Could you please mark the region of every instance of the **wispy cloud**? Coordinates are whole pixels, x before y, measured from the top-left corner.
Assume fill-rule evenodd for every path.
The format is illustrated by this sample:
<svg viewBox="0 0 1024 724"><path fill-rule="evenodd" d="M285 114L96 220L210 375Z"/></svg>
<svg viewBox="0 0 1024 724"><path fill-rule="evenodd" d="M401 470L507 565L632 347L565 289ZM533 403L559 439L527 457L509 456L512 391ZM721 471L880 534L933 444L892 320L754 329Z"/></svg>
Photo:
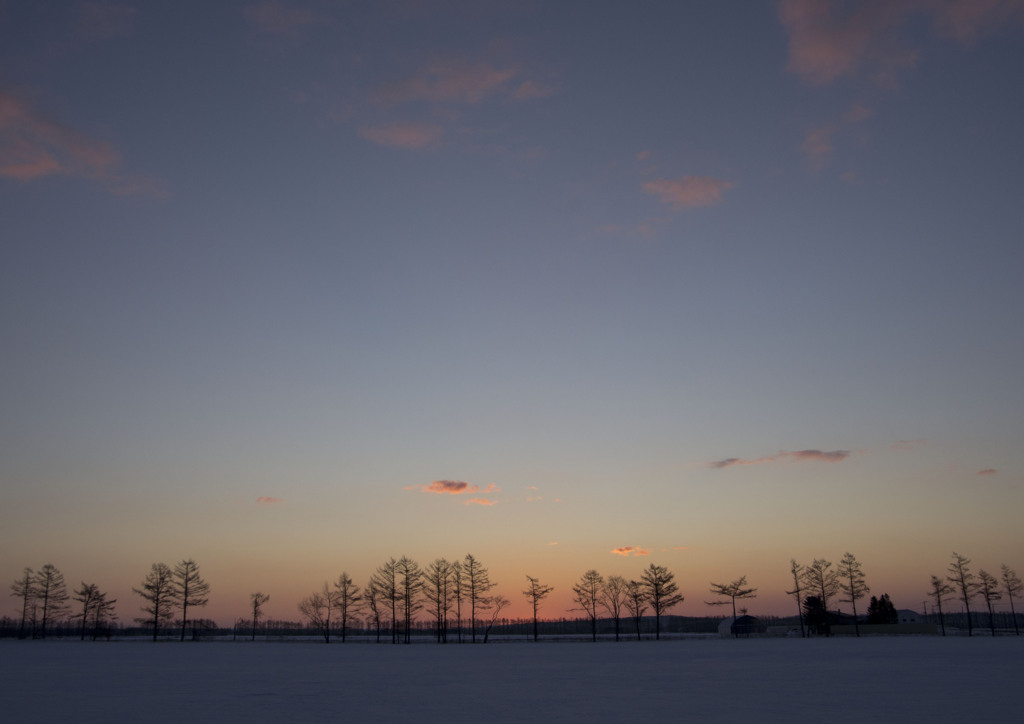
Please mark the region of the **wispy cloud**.
<svg viewBox="0 0 1024 724"><path fill-rule="evenodd" d="M848 136L851 129L872 116L872 110L861 104L855 104L844 114L840 120L816 125L808 130L801 145L801 149L814 168L821 169L826 165L835 148L835 137L838 135L842 137Z"/></svg>
<svg viewBox="0 0 1024 724"><path fill-rule="evenodd" d="M650 555L650 550L637 546L623 546L611 550L610 553L626 557L632 556L635 557L644 557Z"/></svg>
<svg viewBox="0 0 1024 724"><path fill-rule="evenodd" d="M644 191L657 197L661 202L669 205L678 210L707 206L719 203L722 199L722 193L735 185L731 182L708 177L701 177L688 175L678 179L656 179L643 184Z"/></svg>
<svg viewBox="0 0 1024 724"><path fill-rule="evenodd" d="M497 505L497 501L490 500L485 498L471 498L473 499L466 500L464 504L469 505L492 506Z"/></svg>
<svg viewBox="0 0 1024 724"><path fill-rule="evenodd" d="M243 12L245 18L256 32L266 36L274 36L292 41L297 40L304 30L316 22L317 16L310 10L298 7L294 4L282 2L278 0L266 0L247 6Z"/></svg>
<svg viewBox="0 0 1024 724"><path fill-rule="evenodd" d="M919 17L928 20L935 35L970 44L983 34L1007 28L1024 29L1024 4L1018 0L864 0L860 2L843 2L839 0L783 0L779 5L779 18L789 38L789 58L787 68L811 84L822 85L867 71L882 85L893 86L900 71L917 65L918 54L903 28Z"/></svg>
<svg viewBox="0 0 1024 724"><path fill-rule="evenodd" d="M256 503L261 505L268 504L274 504L286 502L283 500L285 499L268 496L261 496L256 499Z"/></svg>
<svg viewBox="0 0 1024 724"><path fill-rule="evenodd" d="M918 440L900 440L892 444L892 450L907 451L916 449L927 445L927 441L922 439Z"/></svg>
<svg viewBox="0 0 1024 724"><path fill-rule="evenodd" d="M479 485L472 485L468 482L455 480L435 480L428 484L408 486L404 489L409 490L418 490L422 492L444 495L444 494L455 495L468 494L480 492L487 494L501 491L495 484L489 484L486 488L482 490Z"/></svg>
<svg viewBox="0 0 1024 724"><path fill-rule="evenodd" d="M976 474L980 476L991 475L995 475L998 471L993 468L988 468L978 471Z"/></svg>
<svg viewBox="0 0 1024 724"><path fill-rule="evenodd" d="M552 94L542 86L525 81L510 89L510 81L518 75L518 71L512 67L499 68L484 62L474 63L461 58L447 58L432 63L412 77L379 88L371 94L371 100L385 106L417 101L439 102L444 101L477 104L489 96L500 93L525 99Z"/></svg>
<svg viewBox="0 0 1024 724"><path fill-rule="evenodd" d="M357 130L360 136L377 144L393 148L406 149L420 149L435 145L443 135L443 128L437 125L428 123L402 122L397 122L378 126L362 126Z"/></svg>
<svg viewBox="0 0 1024 724"><path fill-rule="evenodd" d="M826 451L810 449L797 451L781 451L775 455L755 459L729 458L709 463L708 467L715 469L720 469L738 465L750 465L780 462L795 462L814 461L834 463L841 462L851 455L851 451L843 450Z"/></svg>
<svg viewBox="0 0 1024 724"><path fill-rule="evenodd" d="M0 87L0 176L24 182L28 182L48 176L59 175L86 178L102 182L114 193L121 195L146 195L159 197L165 194L157 181L127 176L122 171L122 156L111 143L93 138L48 116L33 105L24 94L9 88Z"/></svg>
<svg viewBox="0 0 1024 724"><path fill-rule="evenodd" d="M87 41L101 41L119 37L129 36L133 33L136 8L123 4L111 2L94 1L81 3L77 9L78 17L75 31L78 38Z"/></svg>

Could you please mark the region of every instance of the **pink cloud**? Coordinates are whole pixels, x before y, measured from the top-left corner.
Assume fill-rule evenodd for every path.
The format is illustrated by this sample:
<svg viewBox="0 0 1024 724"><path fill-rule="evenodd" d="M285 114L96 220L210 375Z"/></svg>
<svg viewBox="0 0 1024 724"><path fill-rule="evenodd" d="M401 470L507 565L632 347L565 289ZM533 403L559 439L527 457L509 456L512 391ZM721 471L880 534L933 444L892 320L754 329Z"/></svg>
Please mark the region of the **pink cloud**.
<svg viewBox="0 0 1024 724"><path fill-rule="evenodd" d="M464 481L448 480L437 480L425 485L407 486L405 490L419 490L426 493L457 495L480 492L487 494L496 492L500 492L499 487L492 483L482 490L479 485L472 485Z"/></svg>
<svg viewBox="0 0 1024 724"><path fill-rule="evenodd" d="M285 502L284 499L274 497L266 496L261 496L256 499L257 504L272 504L281 503Z"/></svg>
<svg viewBox="0 0 1024 724"><path fill-rule="evenodd" d="M465 505L471 505L492 506L497 504L497 501L494 501L483 498L473 498L465 501Z"/></svg>
<svg viewBox="0 0 1024 724"><path fill-rule="evenodd" d="M993 468L988 468L979 471L975 474L980 475L993 475L997 474L997 470Z"/></svg>
<svg viewBox="0 0 1024 724"><path fill-rule="evenodd" d="M440 139L444 131L440 126L426 123L397 122L380 126L364 126L359 128L358 132L361 137L383 146L404 149L417 149L435 145Z"/></svg>
<svg viewBox="0 0 1024 724"><path fill-rule="evenodd" d="M974 42L981 35L1007 27L1018 26L1024 27L1024 4L1018 0L924 0L924 5L934 13L934 28L941 37L949 37L966 44Z"/></svg>
<svg viewBox="0 0 1024 724"><path fill-rule="evenodd" d="M718 469L739 465L750 465L788 461L793 462L814 461L834 463L841 462L850 456L852 452L845 450L825 451L817 450L802 450L798 451L780 451L777 455L753 459L728 458L710 463L708 467Z"/></svg>
<svg viewBox="0 0 1024 724"><path fill-rule="evenodd" d="M129 36L133 33L136 8L111 2L95 1L84 3L77 8L78 18L76 33L81 39L89 41L102 41L117 37Z"/></svg>
<svg viewBox="0 0 1024 724"><path fill-rule="evenodd" d="M644 557L650 555L650 550L637 546L623 546L611 550L610 553L626 557L632 556L637 557Z"/></svg>
<svg viewBox="0 0 1024 724"><path fill-rule="evenodd" d="M555 94L556 90L553 86L543 85L531 80L525 80L512 94L512 99L519 101L524 101L539 98L548 97Z"/></svg>
<svg viewBox="0 0 1024 724"><path fill-rule="evenodd" d="M897 30L911 6L906 2L873 1L842 4L828 0L782 0L779 6L780 19L789 37L789 61L786 68L813 84L827 84L845 75L855 74L864 65L872 65L878 70L880 79L891 79L897 69L914 65L917 56L913 51L902 48Z"/></svg>
<svg viewBox="0 0 1024 724"><path fill-rule="evenodd" d="M513 68L496 68L485 63L473 63L460 59L447 59L435 62L413 77L381 88L372 94L372 100L387 105L391 105L415 101L456 101L472 104L478 103L488 96L506 90L506 84L518 74ZM543 89L535 84L526 87L524 93L533 97ZM523 90L524 83L519 86L515 93Z"/></svg>
<svg viewBox="0 0 1024 724"><path fill-rule="evenodd" d="M92 138L47 116L36 108L22 95L8 88L0 88L0 176L26 182L53 175L79 177L103 182L113 193L120 195L147 195L157 197L167 195L156 180L124 175L121 170L121 155L110 143Z"/></svg>
<svg viewBox="0 0 1024 724"><path fill-rule="evenodd" d="M892 449L902 451L907 451L916 449L927 445L927 440L901 440L891 445Z"/></svg>
<svg viewBox="0 0 1024 724"><path fill-rule="evenodd" d="M700 177L687 175L680 179L656 179L643 184L644 191L658 197L661 202L670 205L676 209L684 209L712 205L720 202L722 193L735 185L731 182L707 177Z"/></svg>
<svg viewBox="0 0 1024 724"><path fill-rule="evenodd" d="M244 16L259 32L282 37L291 40L297 39L304 29L316 21L316 16L311 12L287 3L274 0L266 0L245 8Z"/></svg>

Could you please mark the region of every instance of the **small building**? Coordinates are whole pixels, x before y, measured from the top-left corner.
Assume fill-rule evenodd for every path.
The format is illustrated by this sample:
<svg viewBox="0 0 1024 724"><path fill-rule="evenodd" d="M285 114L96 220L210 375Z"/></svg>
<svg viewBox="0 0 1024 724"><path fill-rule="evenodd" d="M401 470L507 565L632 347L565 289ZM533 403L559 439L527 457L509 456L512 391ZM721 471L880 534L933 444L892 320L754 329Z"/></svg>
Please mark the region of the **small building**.
<svg viewBox="0 0 1024 724"><path fill-rule="evenodd" d="M744 615L734 618L727 618L722 621L718 628L719 637L747 637L753 635L764 635L767 631L767 626L755 617L748 615Z"/></svg>
<svg viewBox="0 0 1024 724"><path fill-rule="evenodd" d="M908 623L917 624L923 622L919 613L909 609L899 609L896 611L897 617L897 623L903 624Z"/></svg>

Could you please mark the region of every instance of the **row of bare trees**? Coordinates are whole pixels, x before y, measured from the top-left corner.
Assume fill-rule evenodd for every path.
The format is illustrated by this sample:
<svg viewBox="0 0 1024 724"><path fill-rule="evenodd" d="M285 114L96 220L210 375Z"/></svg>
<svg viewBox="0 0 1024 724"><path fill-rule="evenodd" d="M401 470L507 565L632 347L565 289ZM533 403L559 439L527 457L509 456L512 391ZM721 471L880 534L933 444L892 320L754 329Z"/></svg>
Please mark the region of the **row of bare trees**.
<svg viewBox="0 0 1024 724"><path fill-rule="evenodd" d="M392 643L410 643L413 623L424 607L433 620L437 642L447 642L453 619L459 642L463 640L465 614L471 642L476 643L479 633L485 643L492 627L510 601L502 595L489 595L496 584L490 580L489 572L471 553L459 562L443 558L436 559L423 568L410 557L391 558L376 569L362 591L344 571L333 584L325 582L321 589L302 599L297 607L307 621L329 644L333 632L338 631L344 643L350 620L362 612L371 621L379 642L385 627L389 629ZM254 633L259 610L254 594L253 627Z"/></svg>
<svg viewBox="0 0 1024 724"><path fill-rule="evenodd" d="M154 563L142 582L141 588L133 588L133 592L140 596L143 600L141 608L144 616L137 618L137 622L151 629L154 642L158 637L160 630L170 624L175 612L180 612L180 640L184 641L189 620L189 609L207 606L209 598L210 586L200 575L198 564L192 558L178 562L173 569L164 563Z"/></svg>
<svg viewBox="0 0 1024 724"><path fill-rule="evenodd" d="M52 564L47 563L37 571L27 566L11 587L11 595L20 600L21 608L18 638L46 638L48 626L70 615L79 620L82 640L90 633L95 640L110 622L116 619L114 608L117 599L111 599L94 584L85 582L69 596L63 574ZM82 606L74 614L71 600Z"/></svg>
<svg viewBox="0 0 1024 724"><path fill-rule="evenodd" d="M847 552L834 570L831 562L824 559L814 559L810 565L802 565L791 559L794 588L786 593L796 599L800 618L801 634L806 635L806 623L822 625L826 634L829 635L828 614L830 601L841 594L840 602L851 604L856 635L860 635L857 602L867 596L870 591L861 565L854 555ZM970 569L970 560L954 551L945 579L932 575L929 594L938 612L942 634L946 634L942 603L955 599L961 601L967 614L968 635L973 635L973 624L971 614L971 602L980 596L987 609L991 634L995 635L993 604L1002 599L1004 591L1009 602L1016 634L1020 633L1013 601L1024 593L1024 585L1014 571L1003 564L1000 579L981 568L976 575ZM817 615L820 621L806 622L806 617Z"/></svg>
<svg viewBox="0 0 1024 724"><path fill-rule="evenodd" d="M674 575L666 567L651 564L642 573L639 581L626 579L617 575L610 576L606 579L597 571L593 569L586 571L572 588L574 601L578 606L572 610L582 611L591 622L592 640L596 641L599 606L614 620L616 642L620 640L620 623L625 612L635 621L637 638L640 639L640 622L649 606L655 618L655 638L660 639L660 621L663 614L684 600L674 579ZM528 576L532 587L523 593L530 599L535 595L531 591L534 580ZM535 606L535 635L536 639L536 610Z"/></svg>

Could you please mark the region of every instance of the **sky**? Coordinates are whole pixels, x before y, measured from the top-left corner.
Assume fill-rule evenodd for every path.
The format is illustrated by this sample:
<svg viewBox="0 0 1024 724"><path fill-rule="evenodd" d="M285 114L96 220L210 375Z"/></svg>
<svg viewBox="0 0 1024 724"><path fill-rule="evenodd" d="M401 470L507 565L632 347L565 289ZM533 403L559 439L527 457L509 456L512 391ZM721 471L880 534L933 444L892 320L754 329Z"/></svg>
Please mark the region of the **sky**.
<svg viewBox="0 0 1024 724"><path fill-rule="evenodd" d="M212 3L0 0L0 574L12 583L24 566L57 565L72 586L93 581L119 601L122 622L140 615L133 592L153 563L195 558L213 591L204 615L224 623L244 614L251 591L269 593L268 616L297 621L297 601L346 570L361 586L388 557L480 559L517 616L527 616L526 574L555 587L540 614L572 617L571 585L588 569L635 579L650 564L669 567L686 598L677 614L711 615L709 584L745 577L759 590L750 613L791 615L789 562L857 555L872 591L919 611L932 574L943 574L955 550L983 569L1024 568L1023 246L1024 214L1024 1L998 0L636 2L247 0Z"/></svg>

